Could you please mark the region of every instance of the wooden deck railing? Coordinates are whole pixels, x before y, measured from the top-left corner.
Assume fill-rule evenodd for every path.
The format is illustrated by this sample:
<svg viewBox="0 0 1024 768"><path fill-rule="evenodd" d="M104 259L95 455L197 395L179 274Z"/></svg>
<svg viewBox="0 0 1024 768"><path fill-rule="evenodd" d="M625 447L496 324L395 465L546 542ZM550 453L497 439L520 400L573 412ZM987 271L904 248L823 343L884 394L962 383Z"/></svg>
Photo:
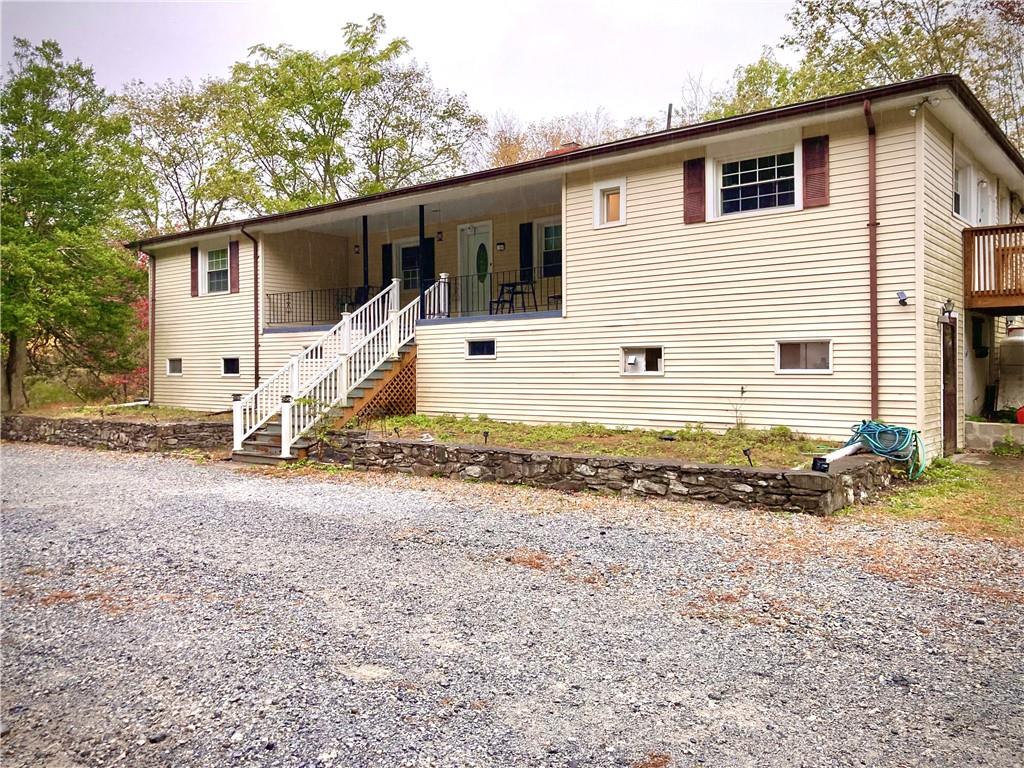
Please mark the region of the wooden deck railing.
<svg viewBox="0 0 1024 768"><path fill-rule="evenodd" d="M1014 224L972 228L963 230L963 247L965 263L965 295L967 308L1010 309L1024 305L1024 224Z"/></svg>

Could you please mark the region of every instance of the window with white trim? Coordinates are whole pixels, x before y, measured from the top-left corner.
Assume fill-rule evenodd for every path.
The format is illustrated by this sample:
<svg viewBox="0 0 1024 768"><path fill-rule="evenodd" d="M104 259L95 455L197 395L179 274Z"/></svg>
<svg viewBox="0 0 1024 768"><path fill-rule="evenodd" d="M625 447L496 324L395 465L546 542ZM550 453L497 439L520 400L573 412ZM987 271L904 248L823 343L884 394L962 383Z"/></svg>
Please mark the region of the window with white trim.
<svg viewBox="0 0 1024 768"><path fill-rule="evenodd" d="M958 155L955 159L953 199L953 212L970 222L973 209L973 197L970 193L974 175L972 166L963 158Z"/></svg>
<svg viewBox="0 0 1024 768"><path fill-rule="evenodd" d="M626 179L620 179L594 184L593 189L594 215L594 228L625 225L626 221Z"/></svg>
<svg viewBox="0 0 1024 768"><path fill-rule="evenodd" d="M206 250L205 267L206 278L205 285L207 294L229 292L229 256L227 248Z"/></svg>
<svg viewBox="0 0 1024 768"><path fill-rule="evenodd" d="M494 339L475 339L466 341L466 357L477 359L494 359L496 356L496 347Z"/></svg>
<svg viewBox="0 0 1024 768"><path fill-rule="evenodd" d="M663 346L651 346L649 347L622 347L621 352L621 373L631 375L658 375L664 373L663 362Z"/></svg>
<svg viewBox="0 0 1024 768"><path fill-rule="evenodd" d="M166 369L167 375L171 375L175 376L182 375L183 369L181 358L168 358L166 361Z"/></svg>
<svg viewBox="0 0 1024 768"><path fill-rule="evenodd" d="M776 341L776 373L832 373L832 341L825 339L810 340Z"/></svg>
<svg viewBox="0 0 1024 768"><path fill-rule="evenodd" d="M796 164L794 150L755 157L725 161L719 164L719 208L721 215L774 208L795 206L796 200Z"/></svg>
<svg viewBox="0 0 1024 768"><path fill-rule="evenodd" d="M535 241L536 258L535 263L541 266L541 277L559 277L562 273L562 225L560 220L556 219L536 222Z"/></svg>
<svg viewBox="0 0 1024 768"><path fill-rule="evenodd" d="M240 375L240 359L237 357L224 357L222 360L222 376L236 376Z"/></svg>

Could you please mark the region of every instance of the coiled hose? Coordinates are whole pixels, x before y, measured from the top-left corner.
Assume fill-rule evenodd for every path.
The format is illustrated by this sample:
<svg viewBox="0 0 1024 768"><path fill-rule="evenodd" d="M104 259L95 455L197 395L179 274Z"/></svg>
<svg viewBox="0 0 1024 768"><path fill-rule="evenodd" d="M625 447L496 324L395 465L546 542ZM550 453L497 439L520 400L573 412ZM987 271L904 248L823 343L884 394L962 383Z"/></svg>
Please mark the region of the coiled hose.
<svg viewBox="0 0 1024 768"><path fill-rule="evenodd" d="M868 420L864 420L861 424L851 427L854 433L847 443L849 445L859 442L874 453L895 461L906 463L908 479L917 480L924 472L926 460L925 448L918 430Z"/></svg>

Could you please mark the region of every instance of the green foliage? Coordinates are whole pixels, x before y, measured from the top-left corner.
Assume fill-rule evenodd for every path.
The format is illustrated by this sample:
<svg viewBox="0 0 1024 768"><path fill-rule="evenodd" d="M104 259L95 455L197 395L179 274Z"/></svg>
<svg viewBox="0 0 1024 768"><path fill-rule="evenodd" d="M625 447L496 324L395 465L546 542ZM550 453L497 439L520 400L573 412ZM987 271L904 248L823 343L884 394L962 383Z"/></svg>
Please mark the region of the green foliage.
<svg viewBox="0 0 1024 768"><path fill-rule="evenodd" d="M347 195L346 179L356 168L346 140L355 118L357 100L366 90L381 81L382 67L397 58L409 47L403 38L382 43L385 26L383 18L374 14L366 26L350 24L344 28L344 50L333 54L320 54L283 45L273 47L259 44L250 49L250 61L234 64L220 121L230 127L245 156L250 159L256 198L249 201L254 209L266 211L288 210L340 200Z"/></svg>
<svg viewBox="0 0 1024 768"><path fill-rule="evenodd" d="M473 417L411 415L388 418L387 431L397 428L403 438L418 438L425 433L444 443L482 444L487 431L487 444L538 450L567 451L575 453L645 457L663 457L713 463L747 464L744 448L750 448L755 466L776 466L787 467L806 464L810 456L826 452L834 447L795 433L783 426L764 429L733 427L722 433L713 432L700 425L686 425L674 431L611 428L591 423L557 424L527 424L496 421L485 416Z"/></svg>
<svg viewBox="0 0 1024 768"><path fill-rule="evenodd" d="M1006 456L1011 457L1024 458L1024 444L1018 443L1011 434L1007 433L1002 439L993 446L992 453L999 456Z"/></svg>
<svg viewBox="0 0 1024 768"><path fill-rule="evenodd" d="M902 81L937 73L955 73L961 75L1017 144L1024 143L1024 15L1016 5L992 0L796 0L787 17L792 29L781 40L781 48L798 51L802 57L796 68L780 63L769 47L756 62L736 68L733 85L710 99L707 117L723 117L887 83Z"/></svg>
<svg viewBox="0 0 1024 768"><path fill-rule="evenodd" d="M118 109L132 125L132 136L141 151L142 168L134 176L129 203L137 229L146 234L211 226L232 215L250 211L241 202L255 197L251 174L247 173L241 147L223 121L227 108L227 89L221 81L207 80L197 85L186 79L179 83L169 82L151 87L139 82L129 83L117 101Z"/></svg>
<svg viewBox="0 0 1024 768"><path fill-rule="evenodd" d="M94 374L129 371L138 365L137 353L141 342L133 302L145 293L145 273L116 241L127 233L117 218L137 155L127 140L129 125L124 118L110 113L111 99L94 83L92 71L79 62L63 62L60 46L49 40L37 46L16 38L13 59L3 85L0 124L2 136L2 311L0 317L5 350L4 401L7 407L20 408L26 350L39 371L53 364L63 369L81 369Z"/></svg>

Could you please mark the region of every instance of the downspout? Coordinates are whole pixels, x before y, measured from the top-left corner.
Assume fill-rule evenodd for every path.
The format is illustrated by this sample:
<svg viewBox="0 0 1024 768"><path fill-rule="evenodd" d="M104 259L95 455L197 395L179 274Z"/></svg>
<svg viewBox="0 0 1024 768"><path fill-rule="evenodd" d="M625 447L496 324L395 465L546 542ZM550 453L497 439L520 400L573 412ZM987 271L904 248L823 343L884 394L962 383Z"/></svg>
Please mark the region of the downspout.
<svg viewBox="0 0 1024 768"><path fill-rule="evenodd" d="M154 256L136 248L136 260L140 258L142 253L146 253L150 276L149 315L149 368L148 397L149 403L154 403L155 375L155 320L156 298L156 264Z"/></svg>
<svg viewBox="0 0 1024 768"><path fill-rule="evenodd" d="M259 293L259 245L258 240L245 230L244 226L239 229L253 244L254 289L254 311L253 318L254 340L254 387L258 387L260 378L259 367L260 310Z"/></svg>
<svg viewBox="0 0 1024 768"><path fill-rule="evenodd" d="M878 305L878 265L877 232L879 224L877 217L876 159L876 127L870 100L865 98L863 107L868 133L868 182L869 286L870 370L870 411L872 420L877 420L879 416L879 336Z"/></svg>

